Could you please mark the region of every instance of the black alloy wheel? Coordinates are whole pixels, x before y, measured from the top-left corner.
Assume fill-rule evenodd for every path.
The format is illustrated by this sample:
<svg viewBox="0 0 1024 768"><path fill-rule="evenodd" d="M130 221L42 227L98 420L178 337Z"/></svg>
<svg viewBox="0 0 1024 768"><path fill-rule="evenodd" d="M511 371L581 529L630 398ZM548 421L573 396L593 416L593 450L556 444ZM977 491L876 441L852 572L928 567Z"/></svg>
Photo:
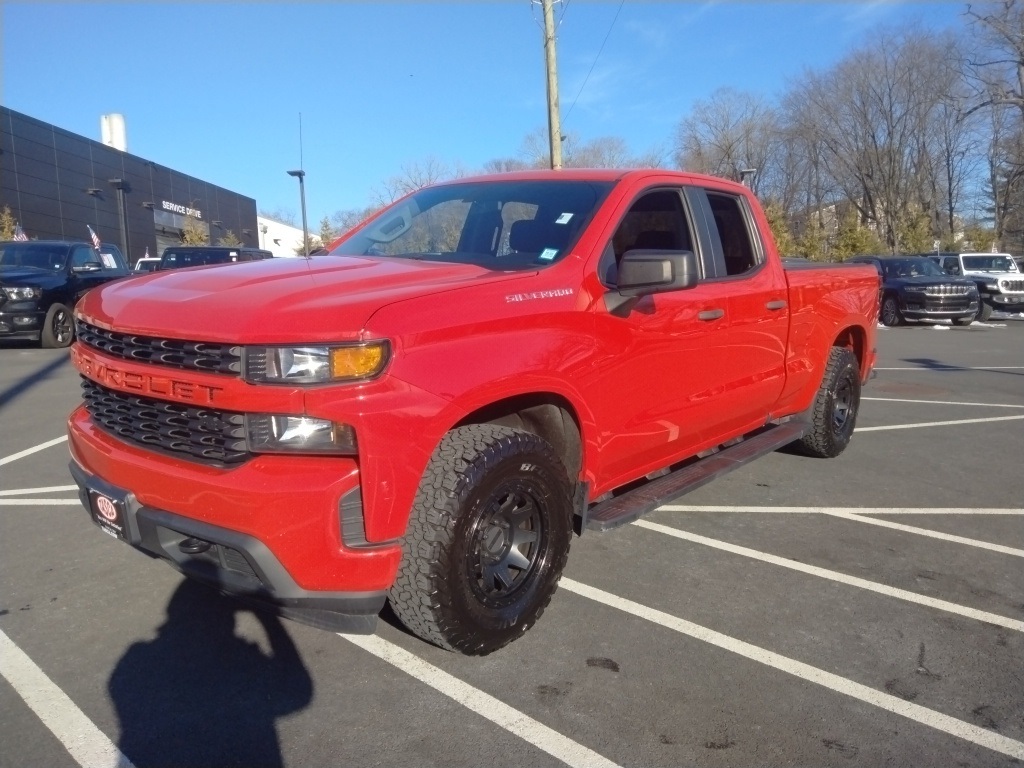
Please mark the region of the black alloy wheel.
<svg viewBox="0 0 1024 768"><path fill-rule="evenodd" d="M425 471L410 516L397 578L388 595L394 613L412 633L445 649L472 655L489 654L518 638L536 622L549 603L567 559L572 530L572 484L563 465L549 442L532 433L504 426L477 424L452 429L441 441Z"/></svg>
<svg viewBox="0 0 1024 768"><path fill-rule="evenodd" d="M74 328L71 312L64 304L54 303L48 310L45 318L40 340L41 346L45 348L66 348L72 343L74 336Z"/></svg>

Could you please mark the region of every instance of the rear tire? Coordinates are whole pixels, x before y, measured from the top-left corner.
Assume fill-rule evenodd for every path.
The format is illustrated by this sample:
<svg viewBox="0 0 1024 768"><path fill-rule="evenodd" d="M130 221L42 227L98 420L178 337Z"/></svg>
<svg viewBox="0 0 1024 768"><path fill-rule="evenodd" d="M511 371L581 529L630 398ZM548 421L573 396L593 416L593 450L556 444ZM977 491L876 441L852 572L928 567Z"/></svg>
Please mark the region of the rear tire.
<svg viewBox="0 0 1024 768"><path fill-rule="evenodd" d="M860 400L860 372L857 358L851 350L834 346L830 352L824 375L811 412L811 431L795 444L800 451L806 455L822 458L831 458L839 455L846 448L854 431Z"/></svg>
<svg viewBox="0 0 1024 768"><path fill-rule="evenodd" d="M71 345L74 338L74 327L70 310L64 304L54 303L47 312L41 334L40 343L43 348L65 348Z"/></svg>
<svg viewBox="0 0 1024 768"><path fill-rule="evenodd" d="M534 434L507 427L486 424L460 427L446 434L428 464L414 502L397 578L389 593L389 603L404 625L417 636L442 648L473 655L489 654L518 638L535 623L549 603L567 559L571 536L572 487L568 474L550 444Z"/></svg>
<svg viewBox="0 0 1024 768"><path fill-rule="evenodd" d="M902 325L905 321L899 309L898 302L895 296L891 295L886 295L883 300L880 312L880 319L884 326L891 327Z"/></svg>

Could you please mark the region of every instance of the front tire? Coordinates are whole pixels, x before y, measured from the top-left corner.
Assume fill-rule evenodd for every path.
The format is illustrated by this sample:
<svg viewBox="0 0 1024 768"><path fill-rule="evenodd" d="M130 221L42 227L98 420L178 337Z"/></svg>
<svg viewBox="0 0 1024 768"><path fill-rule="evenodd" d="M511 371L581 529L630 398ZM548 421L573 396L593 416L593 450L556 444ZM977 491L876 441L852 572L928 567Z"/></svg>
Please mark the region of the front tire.
<svg viewBox="0 0 1024 768"><path fill-rule="evenodd" d="M969 317L965 318L954 318L951 322L956 326L970 326L973 322L975 318L973 317Z"/></svg>
<svg viewBox="0 0 1024 768"><path fill-rule="evenodd" d="M413 505L397 578L389 593L389 603L404 625L417 636L442 648L473 655L489 654L518 638L535 623L549 603L566 561L571 537L572 489L568 474L549 443L534 434L507 427L484 424L455 428L444 437L427 466Z"/></svg>
<svg viewBox="0 0 1024 768"><path fill-rule="evenodd" d="M847 446L854 431L860 400L860 372L857 358L851 350L839 347L832 347L824 375L811 412L811 431L795 444L806 455L821 458L832 458L839 455Z"/></svg>
<svg viewBox="0 0 1024 768"><path fill-rule="evenodd" d="M64 304L54 303L47 312L41 334L40 343L43 348L65 348L71 345L74 338L74 329L71 312Z"/></svg>
<svg viewBox="0 0 1024 768"><path fill-rule="evenodd" d="M896 297L892 295L888 295L884 297L880 313L881 322L888 327L892 327L900 325L904 323L904 319L900 311Z"/></svg>
<svg viewBox="0 0 1024 768"><path fill-rule="evenodd" d="M991 317L993 310L992 306L982 301L980 304L978 313L976 319L982 322L987 322Z"/></svg>

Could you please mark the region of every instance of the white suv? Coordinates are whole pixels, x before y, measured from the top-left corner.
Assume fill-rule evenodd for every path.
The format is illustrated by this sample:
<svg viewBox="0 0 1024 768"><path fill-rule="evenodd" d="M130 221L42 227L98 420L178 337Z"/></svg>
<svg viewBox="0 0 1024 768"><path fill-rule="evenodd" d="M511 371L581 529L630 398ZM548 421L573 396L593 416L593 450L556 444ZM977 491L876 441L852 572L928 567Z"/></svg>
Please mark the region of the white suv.
<svg viewBox="0 0 1024 768"><path fill-rule="evenodd" d="M947 274L967 277L973 279L978 286L980 297L979 312L977 318L982 321L989 319L993 310L1008 311L1024 311L1024 277L1012 256L1005 253L941 253L937 255L930 255Z"/></svg>

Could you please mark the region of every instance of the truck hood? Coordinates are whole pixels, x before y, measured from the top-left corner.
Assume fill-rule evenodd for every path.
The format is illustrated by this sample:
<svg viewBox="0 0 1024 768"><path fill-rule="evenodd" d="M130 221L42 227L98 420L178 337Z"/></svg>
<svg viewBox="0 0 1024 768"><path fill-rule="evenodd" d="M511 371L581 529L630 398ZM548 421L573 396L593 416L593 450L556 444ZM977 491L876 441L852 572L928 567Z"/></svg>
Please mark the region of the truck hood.
<svg viewBox="0 0 1024 768"><path fill-rule="evenodd" d="M0 266L0 284L12 287L16 286L20 287L25 286L47 288L58 284L65 280L63 273L41 268L13 266Z"/></svg>
<svg viewBox="0 0 1024 768"><path fill-rule="evenodd" d="M87 321L122 332L161 337L226 342L288 343L333 341L357 338L372 313L391 303L412 297L444 292L473 283L485 283L522 278L524 274L488 270L478 266L402 259L354 256L326 256L310 259L286 258L157 272L113 283L88 293L79 306L78 314Z"/></svg>

